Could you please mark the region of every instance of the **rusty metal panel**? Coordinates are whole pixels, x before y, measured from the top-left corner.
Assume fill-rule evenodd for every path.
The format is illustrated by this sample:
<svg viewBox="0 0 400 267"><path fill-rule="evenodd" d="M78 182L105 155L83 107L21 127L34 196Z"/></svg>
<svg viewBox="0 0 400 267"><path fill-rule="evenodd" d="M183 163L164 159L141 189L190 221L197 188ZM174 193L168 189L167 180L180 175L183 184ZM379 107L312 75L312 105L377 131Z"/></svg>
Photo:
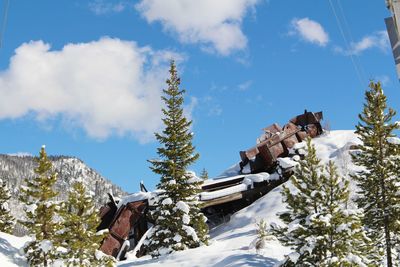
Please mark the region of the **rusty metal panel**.
<svg viewBox="0 0 400 267"><path fill-rule="evenodd" d="M124 241L128 239L130 231L141 218L143 216L145 216L145 212L148 206L147 200L134 202L129 203L125 206L120 207L120 211L118 212L116 217L112 223L109 229L110 232L106 239L104 240L100 249L106 254L116 257Z"/></svg>
<svg viewBox="0 0 400 267"><path fill-rule="evenodd" d="M274 164L278 157L282 156L285 152L284 148L281 143L281 142L277 141L279 142L272 142L270 143L268 142L263 145L259 147L260 154L261 154L265 161L266 167L270 167ZM278 139L279 141L279 136Z"/></svg>
<svg viewBox="0 0 400 267"><path fill-rule="evenodd" d="M268 145L265 144L261 146L260 145L259 150L261 155L264 160L265 167L266 166L271 166L273 164L274 160L274 158L268 146Z"/></svg>
<svg viewBox="0 0 400 267"><path fill-rule="evenodd" d="M323 118L323 113L321 112L314 113L305 111L304 113L293 118L282 128L278 124L274 124L268 127L264 128L264 135L257 140L258 144L254 147L249 149L245 152L241 151L240 154L242 160L240 164L241 168L250 162L250 167L253 174L261 171L265 171L271 168L275 164L278 157L284 157L288 155L289 149L293 147L297 143L305 140L308 136L315 137L322 133L322 128L320 122Z"/></svg>
<svg viewBox="0 0 400 267"><path fill-rule="evenodd" d="M322 118L322 112L318 112L318 118L313 112L309 112L305 111L305 113L297 116L296 117L291 119L290 122L300 126L306 126L310 124L314 124L319 123Z"/></svg>
<svg viewBox="0 0 400 267"><path fill-rule="evenodd" d="M289 122L289 123L284 126L283 131L284 132L288 134L294 133L300 130L299 129L294 123Z"/></svg>
<svg viewBox="0 0 400 267"><path fill-rule="evenodd" d="M283 141L284 146L288 149L292 148L297 142L298 144L298 142L297 138L295 134L291 134L291 135L284 139L283 139L282 143Z"/></svg>
<svg viewBox="0 0 400 267"><path fill-rule="evenodd" d="M248 159L253 159L259 152L258 147L254 147L246 151L246 155Z"/></svg>
<svg viewBox="0 0 400 267"><path fill-rule="evenodd" d="M305 140L308 136L308 135L307 133L303 131L300 131L297 133L296 134L297 137L300 142Z"/></svg>
<svg viewBox="0 0 400 267"><path fill-rule="evenodd" d="M323 121L323 112L322 111L314 113L315 116L319 123L322 119Z"/></svg>
<svg viewBox="0 0 400 267"><path fill-rule="evenodd" d="M281 132L282 131L282 127L279 124L275 123L265 128L263 128L264 133L272 133L272 134Z"/></svg>
<svg viewBox="0 0 400 267"><path fill-rule="evenodd" d="M240 153L239 151L240 157L242 161L243 162L247 162L248 160L246 153L246 151L240 151Z"/></svg>
<svg viewBox="0 0 400 267"><path fill-rule="evenodd" d="M266 140L277 134L278 134L282 131L282 127L278 125L280 124L275 123L265 128L263 128L263 132L264 132L262 136L260 136L257 140L258 143L261 143Z"/></svg>
<svg viewBox="0 0 400 267"><path fill-rule="evenodd" d="M283 137L282 135L283 140L282 141L285 147L288 149L292 148L297 142L298 144L298 140L296 136L296 133L300 131L298 127L294 124L290 122L284 126L283 131Z"/></svg>
<svg viewBox="0 0 400 267"><path fill-rule="evenodd" d="M319 135L319 130L317 126L313 124L309 124L306 129L307 134L312 138L313 138Z"/></svg>
<svg viewBox="0 0 400 267"><path fill-rule="evenodd" d="M116 239L116 238L109 234L105 239L102 244L100 248L101 251L106 254L115 257L117 256L120 249L122 243Z"/></svg>
<svg viewBox="0 0 400 267"><path fill-rule="evenodd" d="M272 156L273 156L274 161L276 161L278 157L286 156L285 155L285 150L281 142L280 142L270 147L269 148L270 151Z"/></svg>
<svg viewBox="0 0 400 267"><path fill-rule="evenodd" d="M121 237L125 239L128 237L129 232L131 228L131 217L134 216L133 211L127 208L125 208L117 219L111 229L112 230L114 234L116 234Z"/></svg>
<svg viewBox="0 0 400 267"><path fill-rule="evenodd" d="M262 154L258 154L255 159L249 162L251 171L251 173L257 173L265 171L267 166L266 165L264 158L260 155Z"/></svg>

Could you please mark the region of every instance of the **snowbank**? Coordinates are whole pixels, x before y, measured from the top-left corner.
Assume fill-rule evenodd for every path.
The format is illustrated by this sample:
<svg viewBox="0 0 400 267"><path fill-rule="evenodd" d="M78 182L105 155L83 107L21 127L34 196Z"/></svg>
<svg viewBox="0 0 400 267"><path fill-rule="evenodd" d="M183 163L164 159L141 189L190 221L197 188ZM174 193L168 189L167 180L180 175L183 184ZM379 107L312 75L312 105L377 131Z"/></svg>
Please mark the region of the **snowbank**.
<svg viewBox="0 0 400 267"><path fill-rule="evenodd" d="M272 266L283 259L284 255L291 253L290 249L283 247L277 240L267 241L261 254L257 254L254 248L248 248L256 236L256 228L255 223L261 219L265 219L269 223L282 224L276 214L285 209L281 194L282 186L276 188L249 206L234 214L228 222L210 231L211 240L210 245L179 252L156 259L146 256L138 259L134 258L117 264L124 267L133 266L161 266L165 267L186 266L211 266L215 267L236 266ZM313 140L317 150L317 154L324 163L330 160L335 161L340 172L348 173L357 169L349 160L349 151L353 145L360 143L353 131L331 131L331 132ZM15 237L0 232L0 266L26 266L25 262L18 251L28 239ZM136 193L121 199L120 205L133 200L148 199L152 197L150 193ZM274 175L260 175L244 175L249 181L256 182L267 179L272 180L280 176ZM285 186L292 187L289 181ZM234 170L237 164L229 170ZM207 181L208 184L215 181Z"/></svg>
<svg viewBox="0 0 400 267"><path fill-rule="evenodd" d="M148 267L161 265L165 267L180 266L211 266L215 267L236 266L273 266L285 257L283 256L291 253L290 249L283 247L277 240L267 241L262 255L256 253L255 249L248 248L256 236L256 228L255 223L261 219L265 219L268 223L274 223L281 224L281 222L276 214L283 211L285 208L281 194L282 186L276 188L249 206L236 213L231 217L230 221L210 231L211 241L211 245L175 253L158 259L151 259L149 256L118 263L118 265L126 267L131 266L144 266ZM332 131L312 140L316 147L318 156L325 162L332 160L336 162L340 172L348 172L356 168L348 161L350 157L348 153L352 145L360 143L353 131ZM226 174L235 170L237 165L234 165ZM290 188L293 186L289 182L285 184ZM272 174L268 179L274 179Z"/></svg>
<svg viewBox="0 0 400 267"><path fill-rule="evenodd" d="M20 251L24 245L30 239L27 237L18 237L8 234L0 232L0 267L21 267L28 266L25 260Z"/></svg>

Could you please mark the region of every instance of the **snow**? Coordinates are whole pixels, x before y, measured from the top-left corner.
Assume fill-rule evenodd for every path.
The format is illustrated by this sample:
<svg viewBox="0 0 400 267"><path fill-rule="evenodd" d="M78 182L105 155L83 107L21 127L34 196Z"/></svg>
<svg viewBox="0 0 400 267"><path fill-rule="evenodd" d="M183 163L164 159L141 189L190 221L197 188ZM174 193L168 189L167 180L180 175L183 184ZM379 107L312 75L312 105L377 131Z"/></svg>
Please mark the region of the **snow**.
<svg viewBox="0 0 400 267"><path fill-rule="evenodd" d="M250 247L253 240L257 237L256 230L256 223L262 219L266 220L267 224L274 223L278 225L283 225L276 213L283 212L286 208L281 195L282 187L279 186L249 206L233 214L229 221L211 230L210 235L211 239L209 246L202 246L198 248L177 252L154 259L149 256L136 258L133 253L128 253L128 260L119 262L118 266L128 267L133 266L152 267L161 266L165 267L184 266L211 266L215 267L236 266L262 266L271 267L283 260L287 254L294 262L297 255L287 247L283 247L278 240L266 240L264 249L258 253L254 247ZM325 163L332 159L336 163L340 172L352 171L356 167L346 161L350 156L348 152L351 145L361 143L353 131L332 131L312 140L317 150L317 154ZM28 239L15 237L0 232L0 266L27 266L21 256L19 250ZM133 201L144 199L149 199L155 194L141 192L122 198L120 205ZM279 179L279 174L275 173L267 176L251 175L236 176L255 182L265 179L272 180ZM223 189L216 192L202 192L201 197L216 197L215 194L220 194L229 189ZM249 185L241 184L233 190L243 189ZM350 257L348 261L358 263L357 257ZM288 182L284 185L293 191L294 187ZM193 234L191 226L184 230L189 234ZM220 182L220 180L205 181L205 183ZM185 203L179 204L179 209L184 209ZM237 163L229 171L237 170ZM347 225L343 225L340 229L345 231ZM228 180L233 178L221 177L220 179ZM180 238L175 236L176 240ZM140 242L144 241L143 237Z"/></svg>
<svg viewBox="0 0 400 267"><path fill-rule="evenodd" d="M257 183L269 180L270 176L270 174L265 172L262 172L262 173L246 175L246 178L251 180L253 182L257 182Z"/></svg>
<svg viewBox="0 0 400 267"><path fill-rule="evenodd" d="M27 213L31 213L33 214L37 208L37 206L34 202L33 204L27 205L25 209L25 210Z"/></svg>
<svg viewBox="0 0 400 267"><path fill-rule="evenodd" d="M122 198L121 199L117 206L119 209L122 205L126 205L128 203L142 200L149 199L152 195L152 193L150 192L138 192L126 196Z"/></svg>
<svg viewBox="0 0 400 267"><path fill-rule="evenodd" d="M176 205L176 209L178 209L187 214L189 213L190 209L188 205L186 205L188 204L182 201L178 201Z"/></svg>
<svg viewBox="0 0 400 267"><path fill-rule="evenodd" d="M277 174L271 174L264 172L256 174L241 175L225 178L220 178L213 180L209 180L205 181L204 185L210 185L235 180L239 178L244 178L241 184L210 192L204 192L200 193L200 200L204 201L218 198L222 197L247 190L249 186L252 187L255 182L257 183L270 180L274 180L279 179L279 175L276 177Z"/></svg>
<svg viewBox="0 0 400 267"><path fill-rule="evenodd" d="M387 138L387 141L392 144L396 145L400 145L400 138L396 137L391 137Z"/></svg>
<svg viewBox="0 0 400 267"><path fill-rule="evenodd" d="M301 142L294 144L293 148L294 150L303 149L306 147L306 142L304 141L302 142Z"/></svg>
<svg viewBox="0 0 400 267"><path fill-rule="evenodd" d="M160 203L163 205L171 205L172 203L172 199L170 198L166 198Z"/></svg>
<svg viewBox="0 0 400 267"><path fill-rule="evenodd" d="M188 214L184 214L182 218L182 220L184 224L188 225L190 221L190 216Z"/></svg>
<svg viewBox="0 0 400 267"><path fill-rule="evenodd" d="M296 263L299 257L300 257L299 253L295 252L293 252L289 254L288 257L289 258L291 262Z"/></svg>
<svg viewBox="0 0 400 267"><path fill-rule="evenodd" d="M109 229L105 229L101 230L100 229L97 233L96 231L96 235L100 236L103 235L104 235L109 232Z"/></svg>
<svg viewBox="0 0 400 267"><path fill-rule="evenodd" d="M200 200L202 201L214 199L222 197L229 195L247 190L247 185L245 184L241 184L234 186L225 188L220 190L209 192L204 192L200 193Z"/></svg>
<svg viewBox="0 0 400 267"><path fill-rule="evenodd" d="M214 179L209 179L204 181L203 186L208 185L216 184L224 182L231 181L236 179L245 177L245 175L234 175L236 176L224 177L218 177Z"/></svg>
<svg viewBox="0 0 400 267"><path fill-rule="evenodd" d="M196 175L196 173L192 171L188 171L186 174L189 179L188 178L188 183L200 183L204 180L200 178Z"/></svg>
<svg viewBox="0 0 400 267"><path fill-rule="evenodd" d="M280 166L284 169L289 169L295 167L299 163L295 161L288 157L284 157L286 158L278 158L278 160L279 166Z"/></svg>
<svg viewBox="0 0 400 267"><path fill-rule="evenodd" d="M155 267L161 265L165 267L182 266L211 266L215 267L236 266L264 266L271 267L283 260L287 254L294 262L298 254L283 246L276 240L267 240L261 254L257 252L255 248L250 246L256 237L256 227L255 223L261 219L266 220L267 224L274 223L278 225L283 225L276 214L285 210L285 206L283 202L281 193L282 187L277 187L266 195L247 207L232 215L230 221L211 230L210 233L211 238L209 246L202 246L198 248L178 252L155 259L148 256L131 259L118 263L119 266L128 267L132 266ZM313 140L316 147L318 156L325 162L332 160L336 162L340 171L344 170L340 164L346 157L350 157L347 152L351 144L356 144L361 143L353 131L331 131L331 132ZM268 176L269 180L279 179L279 175L275 173ZM215 192L203 192L202 197L210 197ZM285 183L290 190L294 189L290 182ZM355 263L357 259L353 258L348 260ZM354 168L350 163L349 168ZM249 176L243 176L248 180ZM229 180L230 179L226 177L222 179ZM247 185L241 184L242 188Z"/></svg>
<svg viewBox="0 0 400 267"><path fill-rule="evenodd" d="M4 233L0 232L0 267L23 267L28 266L21 252L24 244L30 240L28 237L18 237Z"/></svg>
<svg viewBox="0 0 400 267"><path fill-rule="evenodd" d="M39 244L40 249L45 253L48 253L53 247L53 243L49 240L42 240Z"/></svg>

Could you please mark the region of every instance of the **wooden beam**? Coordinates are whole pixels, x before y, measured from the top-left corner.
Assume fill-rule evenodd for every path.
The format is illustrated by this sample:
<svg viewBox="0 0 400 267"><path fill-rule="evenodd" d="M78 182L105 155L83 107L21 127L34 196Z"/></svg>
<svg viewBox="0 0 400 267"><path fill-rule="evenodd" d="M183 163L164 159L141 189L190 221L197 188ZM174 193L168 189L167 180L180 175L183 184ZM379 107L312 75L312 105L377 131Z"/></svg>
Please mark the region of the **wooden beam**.
<svg viewBox="0 0 400 267"><path fill-rule="evenodd" d="M206 208L207 207L221 204L236 200L242 199L243 196L241 192L239 192L226 196L218 198L205 201L200 201L202 208Z"/></svg>

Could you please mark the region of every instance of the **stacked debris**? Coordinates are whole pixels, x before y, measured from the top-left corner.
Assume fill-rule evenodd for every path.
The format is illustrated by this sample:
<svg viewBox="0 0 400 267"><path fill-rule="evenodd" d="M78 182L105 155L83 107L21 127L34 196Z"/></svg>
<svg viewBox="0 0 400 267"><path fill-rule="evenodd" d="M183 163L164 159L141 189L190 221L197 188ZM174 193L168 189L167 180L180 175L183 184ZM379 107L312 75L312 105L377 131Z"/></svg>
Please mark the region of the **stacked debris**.
<svg viewBox="0 0 400 267"><path fill-rule="evenodd" d="M275 168L278 161L277 159L281 157L287 157L296 143L301 142L308 136L312 138L322 134L322 128L320 122L323 118L322 112L313 113L306 110L303 114L295 117L282 127L280 127L277 123L263 129L265 133L257 140L258 144L256 146L245 151L240 151L241 163L240 162L241 173L249 163L250 173L269 172Z"/></svg>
<svg viewBox="0 0 400 267"><path fill-rule="evenodd" d="M290 177L293 168L302 155L303 140L308 137L313 138L323 133L320 122L323 117L322 112L314 113L305 111L304 114L295 117L282 127L277 124L266 127L262 136L258 139L255 147L240 152L241 162L239 163L240 169L236 175L228 177L221 177L217 179L205 181L202 186L202 191L199 195L199 200L202 204L202 211L208 219L210 228L227 220L231 214L251 204L277 186L285 182ZM157 197L157 192L148 192L141 183L141 192L130 195L119 201L115 201L110 195L110 202L101 209L102 223L97 230L109 229L109 234L102 244L101 249L104 253L111 255L120 260L124 259L126 251L135 249L135 256L140 256L144 253L141 249L141 245L151 224L151 220L147 214L148 210L154 208L154 204Z"/></svg>

